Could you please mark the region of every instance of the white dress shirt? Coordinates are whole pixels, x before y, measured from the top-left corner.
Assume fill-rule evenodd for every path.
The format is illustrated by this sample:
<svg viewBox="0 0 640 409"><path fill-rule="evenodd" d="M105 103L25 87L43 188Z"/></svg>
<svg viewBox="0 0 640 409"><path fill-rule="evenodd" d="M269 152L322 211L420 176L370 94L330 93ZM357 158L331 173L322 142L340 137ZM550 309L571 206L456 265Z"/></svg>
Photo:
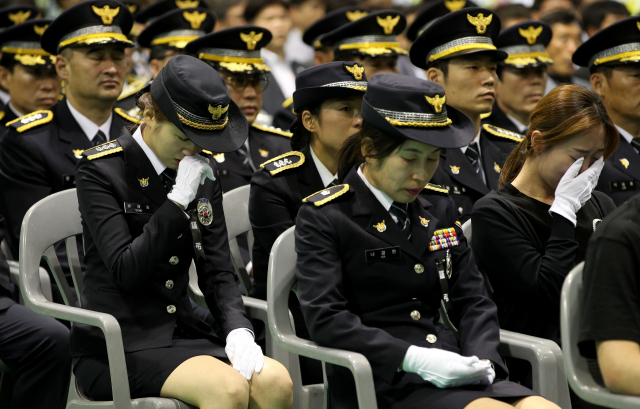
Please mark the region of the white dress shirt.
<svg viewBox="0 0 640 409"><path fill-rule="evenodd" d="M2 103L6 105L9 101L10 99L10 95L6 92L2 90L0 90L0 100Z"/></svg>
<svg viewBox="0 0 640 409"><path fill-rule="evenodd" d="M324 186L326 187L332 182L337 179L337 172L334 176L320 160L316 155L312 147L310 147L311 153L312 158L319 173Z"/></svg>
<svg viewBox="0 0 640 409"><path fill-rule="evenodd" d="M87 137L92 142L99 129L103 133L107 141L109 140L110 130L111 125L113 117L113 112L111 112L109 118L103 124L99 126L82 114L77 110L70 104L69 100L65 100L72 115Z"/></svg>
<svg viewBox="0 0 640 409"><path fill-rule="evenodd" d="M632 135L628 132L617 125L615 125L621 137L622 136L630 145L632 143L630 142L634 139ZM638 151L633 145L631 145L634 150Z"/></svg>
<svg viewBox="0 0 640 409"><path fill-rule="evenodd" d="M142 125L135 130L132 136L134 140L138 143L149 160L157 174L160 175L167 167L161 162L157 156L145 142L142 136Z"/></svg>
<svg viewBox="0 0 640 409"><path fill-rule="evenodd" d="M295 90L295 74L287 61L283 60L275 53L263 48L261 51L261 55L271 70L272 74L286 99L292 96Z"/></svg>
<svg viewBox="0 0 640 409"><path fill-rule="evenodd" d="M509 120L513 123L521 134L525 134L525 132L528 128L528 126L523 124L515 118L512 116L506 113L505 114Z"/></svg>
<svg viewBox="0 0 640 409"><path fill-rule="evenodd" d="M364 175L362 171L364 164L358 168L357 172L360 177L373 194L379 201L384 208L388 211L391 207L393 203L393 199L392 199L385 193L373 186L367 179ZM395 221L395 216L394 219Z"/></svg>
<svg viewBox="0 0 640 409"><path fill-rule="evenodd" d="M11 101L9 101L7 105L12 112L19 118L25 115L27 114L23 114L18 111L15 108L11 103Z"/></svg>

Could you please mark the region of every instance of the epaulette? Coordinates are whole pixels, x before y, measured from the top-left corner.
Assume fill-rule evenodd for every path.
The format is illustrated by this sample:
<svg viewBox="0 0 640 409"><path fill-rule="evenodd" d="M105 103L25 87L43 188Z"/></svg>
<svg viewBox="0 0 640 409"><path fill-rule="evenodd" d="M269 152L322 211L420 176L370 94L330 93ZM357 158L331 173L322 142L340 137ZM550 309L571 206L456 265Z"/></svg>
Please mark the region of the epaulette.
<svg viewBox="0 0 640 409"><path fill-rule="evenodd" d="M261 131L262 131L275 134L286 137L291 138L293 134L289 132L283 131L282 129L273 127L274 126L266 126L258 125L254 123L251 126Z"/></svg>
<svg viewBox="0 0 640 409"><path fill-rule="evenodd" d="M1 111L0 114L0 120L2 120L5 116L6 115L4 111Z"/></svg>
<svg viewBox="0 0 640 409"><path fill-rule="evenodd" d="M347 192L349 189L349 184L343 184L330 187L315 193L303 199L303 203L311 203L318 207L323 205Z"/></svg>
<svg viewBox="0 0 640 409"><path fill-rule="evenodd" d="M38 126L52 121L54 115L52 111L48 110L40 110L31 113L22 117L16 119L7 123L6 126L15 129L19 133L20 133Z"/></svg>
<svg viewBox="0 0 640 409"><path fill-rule="evenodd" d="M291 97L287 99L282 103L282 108L288 110L295 115L297 113L294 111L293 104L293 97Z"/></svg>
<svg viewBox="0 0 640 409"><path fill-rule="evenodd" d="M431 192L437 192L443 194L448 195L449 191L445 188L442 186L434 184L427 183L425 187L425 189L429 190Z"/></svg>
<svg viewBox="0 0 640 409"><path fill-rule="evenodd" d="M82 156L86 157L89 160L100 158L111 154L123 151L123 149L120 144L118 140L113 140L84 151L82 152Z"/></svg>
<svg viewBox="0 0 640 409"><path fill-rule="evenodd" d="M490 111L491 112L484 113L480 115L480 119L483 120L491 116L492 112Z"/></svg>
<svg viewBox="0 0 640 409"><path fill-rule="evenodd" d="M136 110L140 111L136 107L128 111L125 110L119 107L115 107L113 112L115 112L126 120L135 124L141 124L143 121L141 117L135 116L136 114Z"/></svg>
<svg viewBox="0 0 640 409"><path fill-rule="evenodd" d="M501 128L495 126L490 124L484 124L483 129L489 133L496 136L512 140L518 142L520 142L525 139L524 135L517 133Z"/></svg>
<svg viewBox="0 0 640 409"><path fill-rule="evenodd" d="M125 99L135 94L146 86L149 81L148 79L144 77L140 79L128 84L123 90L117 100L120 101Z"/></svg>
<svg viewBox="0 0 640 409"><path fill-rule="evenodd" d="M268 171L272 176L277 174L285 170L295 168L301 166L305 161L305 157L303 153L296 151L292 151L285 154L278 156L267 161L261 164L259 168L263 168Z"/></svg>

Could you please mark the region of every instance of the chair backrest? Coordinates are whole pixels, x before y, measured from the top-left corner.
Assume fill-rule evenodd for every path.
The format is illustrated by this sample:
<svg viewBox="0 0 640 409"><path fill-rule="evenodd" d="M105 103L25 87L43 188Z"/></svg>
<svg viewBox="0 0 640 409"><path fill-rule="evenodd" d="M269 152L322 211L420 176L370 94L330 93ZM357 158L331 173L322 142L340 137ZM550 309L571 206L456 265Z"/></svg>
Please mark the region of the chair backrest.
<svg viewBox="0 0 640 409"><path fill-rule="evenodd" d="M245 185L230 191L223 195L223 209L225 217L230 249L235 270L247 296L253 286L241 255L237 240L238 236L247 233L247 241L249 253L251 255L253 242L252 227L249 218L249 214L248 207L250 191L250 185Z"/></svg>
<svg viewBox="0 0 640 409"><path fill-rule="evenodd" d="M563 285L561 295L561 336L565 367L570 386L585 401L598 405L613 408L623 409L640 408L640 398L631 396L614 394L596 382L589 371L587 359L581 355L578 346L578 341L580 333L580 314L582 309L580 304L583 296L583 273L584 261L575 267L566 278Z"/></svg>
<svg viewBox="0 0 640 409"><path fill-rule="evenodd" d="M462 229L467 240L470 244L471 240L472 228L471 219L469 219L462 225Z"/></svg>

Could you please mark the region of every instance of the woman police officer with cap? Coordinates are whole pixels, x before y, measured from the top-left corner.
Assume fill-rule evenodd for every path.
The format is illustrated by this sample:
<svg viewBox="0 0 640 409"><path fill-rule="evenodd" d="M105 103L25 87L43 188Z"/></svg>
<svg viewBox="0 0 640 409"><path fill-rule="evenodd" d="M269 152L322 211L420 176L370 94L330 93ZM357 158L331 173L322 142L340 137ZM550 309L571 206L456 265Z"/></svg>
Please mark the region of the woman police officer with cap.
<svg viewBox="0 0 640 409"><path fill-rule="evenodd" d="M247 139L247 121L231 99L223 79L207 64L189 56L178 56L173 58L137 101L145 120L134 133L84 152L77 168L77 191L83 223L87 271L82 297L82 308L113 314L121 326L132 397L159 396L177 398L202 408L292 407L291 381L285 369L277 362L263 357L260 348L254 343L252 329L235 282L229 255L220 184L216 178L215 163L199 153L204 148L219 152L233 151ZM111 384L103 335L92 327L74 324L71 341L75 375L86 394L98 400L111 399ZM217 334L193 315L187 294L188 270L193 258L196 264L199 285L220 329Z"/></svg>
<svg viewBox="0 0 640 409"><path fill-rule="evenodd" d="M301 307L312 339L322 345L363 353L372 366L379 408L558 408L526 388L504 380L506 371L498 354L499 331L495 304L486 296L482 279L457 219L454 203L443 190L427 183L437 167L441 149L462 147L474 137L474 126L470 119L459 111L444 104L444 89L435 83L390 73L382 73L371 77L362 104L362 131L348 139L340 152L339 174L344 184L326 189L306 198L296 220L296 240L298 289ZM327 371L333 408L356 408L353 380L348 370L331 366ZM445 301L452 321L459 331L459 340L439 320L440 299Z"/></svg>
<svg viewBox="0 0 640 409"><path fill-rule="evenodd" d="M254 280L252 296L266 300L267 273L270 249L278 236L295 224L295 219L304 197L337 182L338 151L346 139L359 131L362 121L360 114L361 103L367 83L364 67L356 63L334 62L310 68L299 73L296 78L296 90L293 95L294 107L297 117L291 129L293 133L291 143L293 151L265 162L252 178L249 208L249 214L255 239L253 246ZM322 370L318 361L301 358L303 384L322 383ZM293 295L290 306L295 321L297 335L309 339L297 300Z"/></svg>

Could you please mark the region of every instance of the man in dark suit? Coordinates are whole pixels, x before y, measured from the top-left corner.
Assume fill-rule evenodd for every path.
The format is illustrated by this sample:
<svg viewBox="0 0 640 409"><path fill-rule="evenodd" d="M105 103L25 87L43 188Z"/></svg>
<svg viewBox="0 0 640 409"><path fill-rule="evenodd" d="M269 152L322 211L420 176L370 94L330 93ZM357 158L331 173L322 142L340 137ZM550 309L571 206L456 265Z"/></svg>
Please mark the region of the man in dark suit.
<svg viewBox="0 0 640 409"><path fill-rule="evenodd" d="M609 115L620 135L618 149L605 163L596 188L610 196L618 207L639 192L638 187L640 180L640 92L640 18L632 17L614 24L600 31L580 46L573 57L573 62L581 67L589 67L591 87L602 99Z"/></svg>

